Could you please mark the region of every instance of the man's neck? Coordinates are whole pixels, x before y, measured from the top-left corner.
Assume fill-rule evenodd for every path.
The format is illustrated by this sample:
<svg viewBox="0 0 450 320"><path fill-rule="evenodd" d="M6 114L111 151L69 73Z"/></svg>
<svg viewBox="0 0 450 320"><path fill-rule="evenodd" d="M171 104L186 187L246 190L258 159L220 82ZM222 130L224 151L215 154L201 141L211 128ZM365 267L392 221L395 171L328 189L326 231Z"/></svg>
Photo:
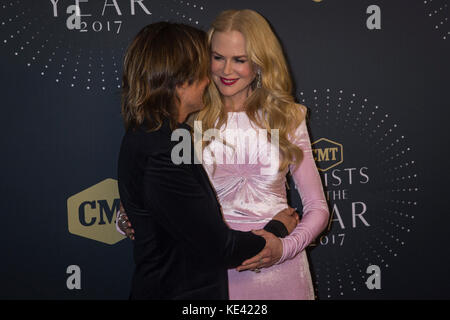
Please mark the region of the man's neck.
<svg viewBox="0 0 450 320"><path fill-rule="evenodd" d="M178 105L177 103L177 113L178 111L177 122L180 123L184 123L189 113L187 111L185 106L179 103Z"/></svg>

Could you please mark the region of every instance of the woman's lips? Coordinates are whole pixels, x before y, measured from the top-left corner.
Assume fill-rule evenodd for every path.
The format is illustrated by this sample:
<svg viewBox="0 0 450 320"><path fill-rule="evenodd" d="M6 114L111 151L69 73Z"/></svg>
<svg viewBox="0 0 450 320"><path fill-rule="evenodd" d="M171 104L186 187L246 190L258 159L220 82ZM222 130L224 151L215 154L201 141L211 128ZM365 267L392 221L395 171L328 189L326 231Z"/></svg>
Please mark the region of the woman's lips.
<svg viewBox="0 0 450 320"><path fill-rule="evenodd" d="M239 79L240 78L234 79L229 79L221 77L220 78L221 82L225 85L230 86L237 82Z"/></svg>

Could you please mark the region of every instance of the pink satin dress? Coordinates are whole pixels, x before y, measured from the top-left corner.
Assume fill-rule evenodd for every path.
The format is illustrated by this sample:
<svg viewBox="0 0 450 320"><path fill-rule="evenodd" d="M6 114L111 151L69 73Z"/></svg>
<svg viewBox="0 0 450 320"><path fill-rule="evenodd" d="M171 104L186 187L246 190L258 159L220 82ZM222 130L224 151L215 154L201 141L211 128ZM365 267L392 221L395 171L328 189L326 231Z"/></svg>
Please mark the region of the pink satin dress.
<svg viewBox="0 0 450 320"><path fill-rule="evenodd" d="M303 160L297 168L292 166L281 172L270 170L270 165L278 164L279 156L270 146L265 134L260 134L261 129L251 122L245 112L228 112L228 122L219 131L226 141L226 146L218 139L214 139L203 151L203 164L215 189L223 211L224 218L230 228L243 231L261 229L276 213L288 207L286 195L286 173L290 170L303 204L303 216L297 227L289 236L282 238L283 252L281 259L274 265L268 268L262 268L261 272L228 270L230 300L312 300L315 296L307 257L304 249L325 229L329 218L329 210L326 202L322 185L314 160L305 121L299 126L290 140L303 150Z"/></svg>

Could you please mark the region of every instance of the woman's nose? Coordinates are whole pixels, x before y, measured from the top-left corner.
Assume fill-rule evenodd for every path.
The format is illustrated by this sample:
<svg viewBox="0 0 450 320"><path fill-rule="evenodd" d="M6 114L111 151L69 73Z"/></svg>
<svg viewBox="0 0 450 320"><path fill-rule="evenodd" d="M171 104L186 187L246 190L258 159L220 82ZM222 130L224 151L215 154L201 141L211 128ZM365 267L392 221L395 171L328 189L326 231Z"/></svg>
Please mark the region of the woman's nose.
<svg viewBox="0 0 450 320"><path fill-rule="evenodd" d="M232 67L231 60L230 62L229 60L225 62L225 64L223 72L225 75L233 73L232 72Z"/></svg>

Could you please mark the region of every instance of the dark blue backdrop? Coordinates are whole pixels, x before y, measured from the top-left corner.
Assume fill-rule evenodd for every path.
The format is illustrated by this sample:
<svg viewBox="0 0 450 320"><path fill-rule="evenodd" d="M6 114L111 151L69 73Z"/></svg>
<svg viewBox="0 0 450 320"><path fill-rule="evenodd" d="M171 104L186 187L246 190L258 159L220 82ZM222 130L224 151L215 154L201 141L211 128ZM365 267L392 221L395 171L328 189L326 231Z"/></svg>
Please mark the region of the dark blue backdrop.
<svg viewBox="0 0 450 320"><path fill-rule="evenodd" d="M220 11L232 8L257 10L268 19L283 44L296 86L294 94L310 110L309 127L314 148L323 152L333 147L340 151L338 159L317 158L333 215L328 230L308 250L318 299L362 299L449 298L449 256L447 227L450 222L445 184L449 179L446 161L450 155L448 150L449 30L447 1L326 0L264 1L142 1L140 5L126 0L110 1L80 1L81 19L79 29L72 29L75 1L59 0L55 9L51 1L0 1L1 88L1 175L2 251L0 299L127 299L133 265L130 241L126 239L108 244L101 236L111 236L114 220L91 227L79 225L79 209L83 201L106 201L110 206L87 209L86 219L105 217L117 198L114 188L106 185L105 179L116 179L117 157L123 129L120 114L120 90L123 55L129 42L144 25L161 20L184 22L205 29ZM369 265L379 266L382 287L370 290L366 284ZM71 275L66 268L76 264L81 272L80 289L68 289L67 280ZM301 206L298 194L291 182L289 194L292 206ZM76 224L69 233L71 216ZM68 200L74 196L74 209Z"/></svg>

